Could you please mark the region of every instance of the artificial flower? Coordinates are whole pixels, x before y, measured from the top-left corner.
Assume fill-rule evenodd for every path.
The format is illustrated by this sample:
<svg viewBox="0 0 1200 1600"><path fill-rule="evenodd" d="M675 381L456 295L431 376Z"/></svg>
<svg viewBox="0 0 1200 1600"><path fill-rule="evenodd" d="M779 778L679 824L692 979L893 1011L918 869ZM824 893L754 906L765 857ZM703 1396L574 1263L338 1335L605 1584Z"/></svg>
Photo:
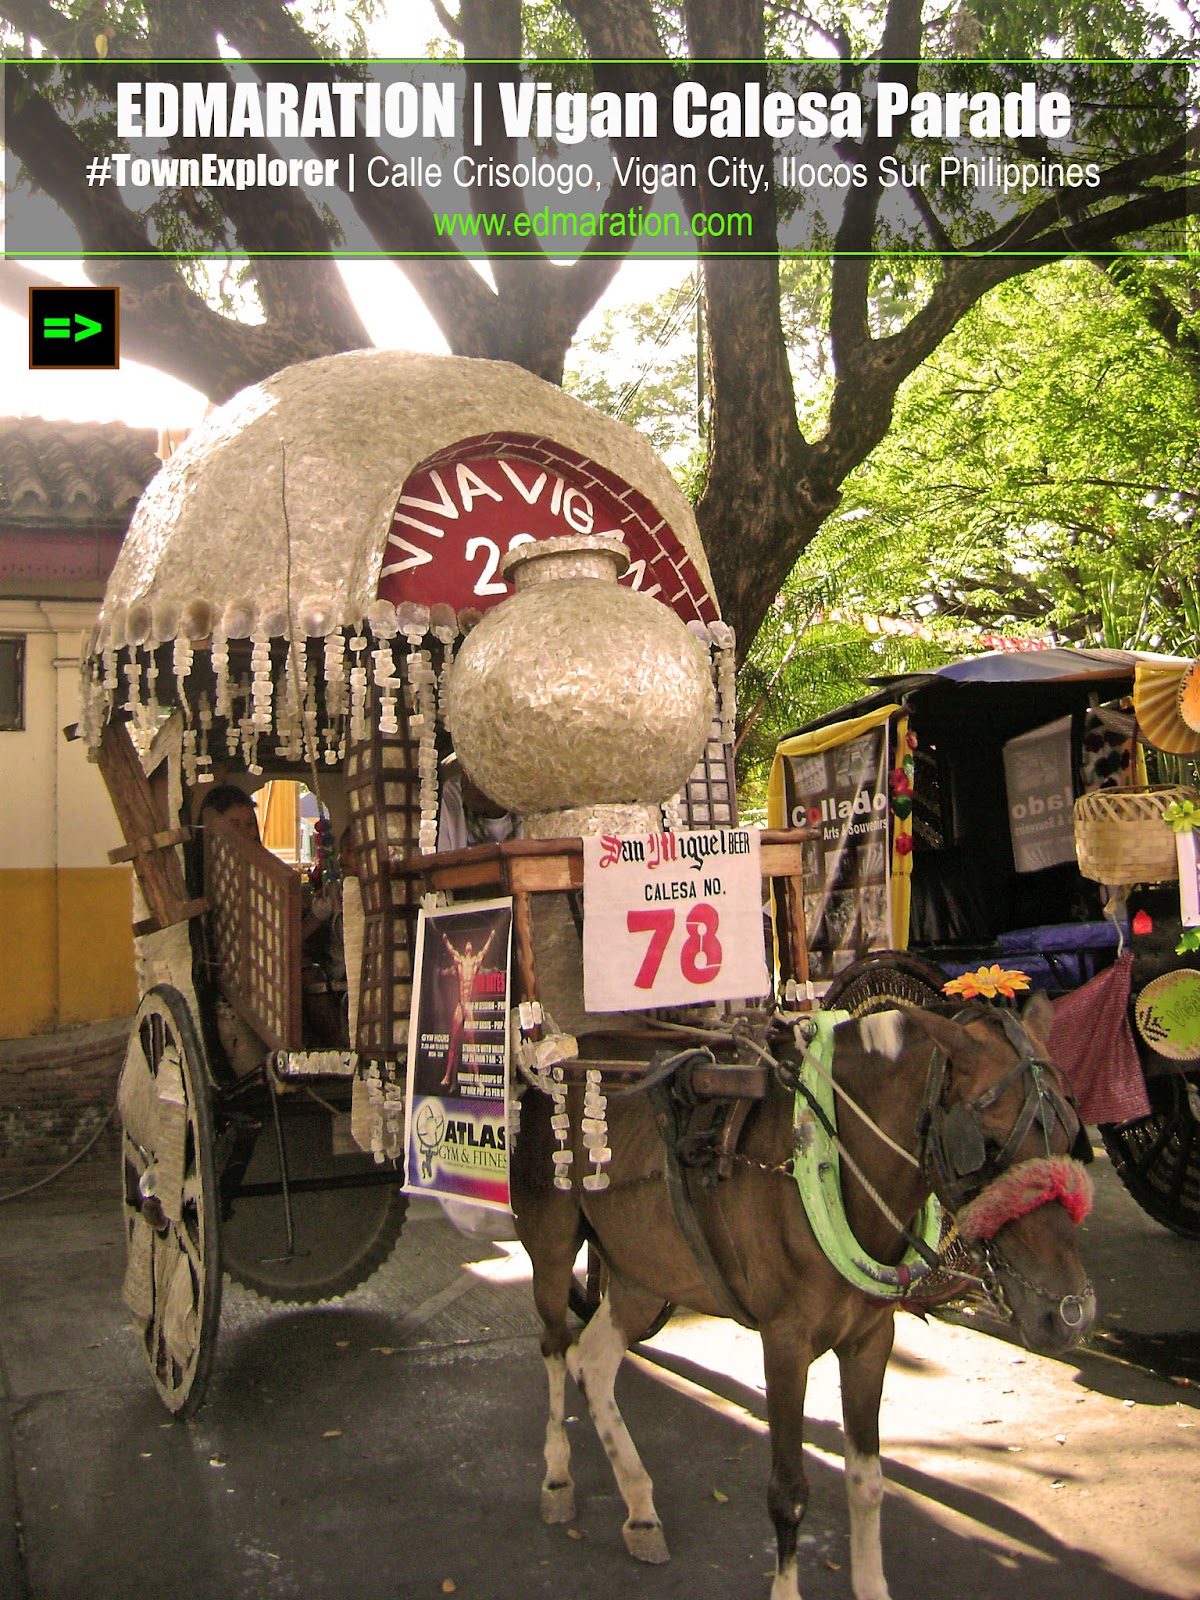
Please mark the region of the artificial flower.
<svg viewBox="0 0 1200 1600"><path fill-rule="evenodd" d="M943 985L943 992L948 995L960 995L967 999L979 997L993 999L999 996L1013 998L1018 990L1029 990L1030 984L1028 976L1017 969L1003 969L996 963L951 980Z"/></svg>
<svg viewBox="0 0 1200 1600"><path fill-rule="evenodd" d="M894 855L905 857L911 853L913 847L912 834L900 834L895 837L893 844Z"/></svg>
<svg viewBox="0 0 1200 1600"><path fill-rule="evenodd" d="M1163 820L1177 833L1187 833L1200 827L1200 807L1193 800L1176 800L1166 807L1162 814Z"/></svg>

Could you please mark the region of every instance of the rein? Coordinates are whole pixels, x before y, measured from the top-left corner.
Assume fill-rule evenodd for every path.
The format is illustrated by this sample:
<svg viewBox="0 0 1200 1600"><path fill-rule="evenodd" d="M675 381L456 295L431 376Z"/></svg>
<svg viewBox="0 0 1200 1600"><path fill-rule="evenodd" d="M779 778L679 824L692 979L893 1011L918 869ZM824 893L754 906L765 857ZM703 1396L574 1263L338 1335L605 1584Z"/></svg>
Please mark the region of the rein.
<svg viewBox="0 0 1200 1600"><path fill-rule="evenodd" d="M941 1231L942 1210L932 1194L910 1229L895 1215L844 1147L837 1133L835 1090L889 1146L893 1142L835 1081L825 1062L833 1053L833 1032L838 1023L848 1019L847 1012L819 1012L794 1026L793 1036L810 1076L779 1067L780 1080L795 1094L794 1129L796 1156L786 1165L794 1178L812 1230L826 1258L852 1286L880 1301L895 1302L906 1299L917 1281L945 1264L937 1252ZM840 1166L843 1161L890 1224L902 1235L907 1247L903 1260L896 1265L877 1261L869 1255L854 1236L846 1216L841 1191ZM914 1167L918 1163L903 1151Z"/></svg>

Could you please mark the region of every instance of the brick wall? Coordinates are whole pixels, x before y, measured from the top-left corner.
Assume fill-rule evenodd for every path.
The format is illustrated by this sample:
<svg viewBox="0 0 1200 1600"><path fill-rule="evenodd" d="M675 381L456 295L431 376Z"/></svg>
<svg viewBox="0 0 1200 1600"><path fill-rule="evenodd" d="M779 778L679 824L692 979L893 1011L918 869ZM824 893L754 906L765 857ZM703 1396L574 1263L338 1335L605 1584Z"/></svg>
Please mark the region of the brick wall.
<svg viewBox="0 0 1200 1600"><path fill-rule="evenodd" d="M84 1146L113 1110L131 1018L19 1040L0 1042L0 1194L6 1194L50 1174ZM114 1195L118 1192L119 1129L115 1115L91 1152L72 1172L106 1161L112 1169ZM72 1173L58 1181L69 1184Z"/></svg>

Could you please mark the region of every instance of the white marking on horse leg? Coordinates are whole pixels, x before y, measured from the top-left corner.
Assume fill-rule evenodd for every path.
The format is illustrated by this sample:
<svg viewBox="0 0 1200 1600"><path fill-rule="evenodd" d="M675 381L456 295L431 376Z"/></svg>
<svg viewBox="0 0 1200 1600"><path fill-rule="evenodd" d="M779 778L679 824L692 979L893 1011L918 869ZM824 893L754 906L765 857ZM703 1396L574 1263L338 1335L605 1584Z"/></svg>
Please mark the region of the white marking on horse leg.
<svg viewBox="0 0 1200 1600"><path fill-rule="evenodd" d="M669 1554L653 1500L653 1487L618 1408L614 1391L616 1374L626 1349L626 1341L613 1319L609 1300L606 1295L575 1346L567 1352L568 1369L578 1385L611 1465L628 1513L623 1532L626 1547L637 1560L657 1564L669 1560Z"/></svg>
<svg viewBox="0 0 1200 1600"><path fill-rule="evenodd" d="M798 1565L796 1556L792 1556L785 1561L781 1567L777 1566L773 1581L770 1600L801 1600L798 1584Z"/></svg>
<svg viewBox="0 0 1200 1600"><path fill-rule="evenodd" d="M882 1055L892 1060L898 1060L903 1049L904 1016L896 1009L862 1017L858 1023L861 1041L867 1050Z"/></svg>
<svg viewBox="0 0 1200 1600"><path fill-rule="evenodd" d="M889 1591L884 1575L882 1561L880 1514L884 1491L884 1480L879 1456L860 1454L847 1440L845 1454L845 1472L850 1524L851 1568L852 1587L855 1600L889 1600Z"/></svg>
<svg viewBox="0 0 1200 1600"><path fill-rule="evenodd" d="M541 1492L541 1517L547 1524L573 1521L575 1514L574 1487L570 1472L570 1444L565 1424L565 1384L567 1369L566 1358L561 1354L545 1356L549 1393L549 1410L544 1451L546 1473Z"/></svg>

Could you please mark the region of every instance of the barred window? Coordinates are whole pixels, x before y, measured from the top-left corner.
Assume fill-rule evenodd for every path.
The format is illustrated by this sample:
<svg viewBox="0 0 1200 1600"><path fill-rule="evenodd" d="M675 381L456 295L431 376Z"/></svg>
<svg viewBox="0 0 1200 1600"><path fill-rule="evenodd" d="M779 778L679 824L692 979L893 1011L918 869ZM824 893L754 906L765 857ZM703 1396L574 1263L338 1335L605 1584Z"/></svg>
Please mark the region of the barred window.
<svg viewBox="0 0 1200 1600"><path fill-rule="evenodd" d="M24 730L24 687L25 637L0 636L0 732Z"/></svg>

